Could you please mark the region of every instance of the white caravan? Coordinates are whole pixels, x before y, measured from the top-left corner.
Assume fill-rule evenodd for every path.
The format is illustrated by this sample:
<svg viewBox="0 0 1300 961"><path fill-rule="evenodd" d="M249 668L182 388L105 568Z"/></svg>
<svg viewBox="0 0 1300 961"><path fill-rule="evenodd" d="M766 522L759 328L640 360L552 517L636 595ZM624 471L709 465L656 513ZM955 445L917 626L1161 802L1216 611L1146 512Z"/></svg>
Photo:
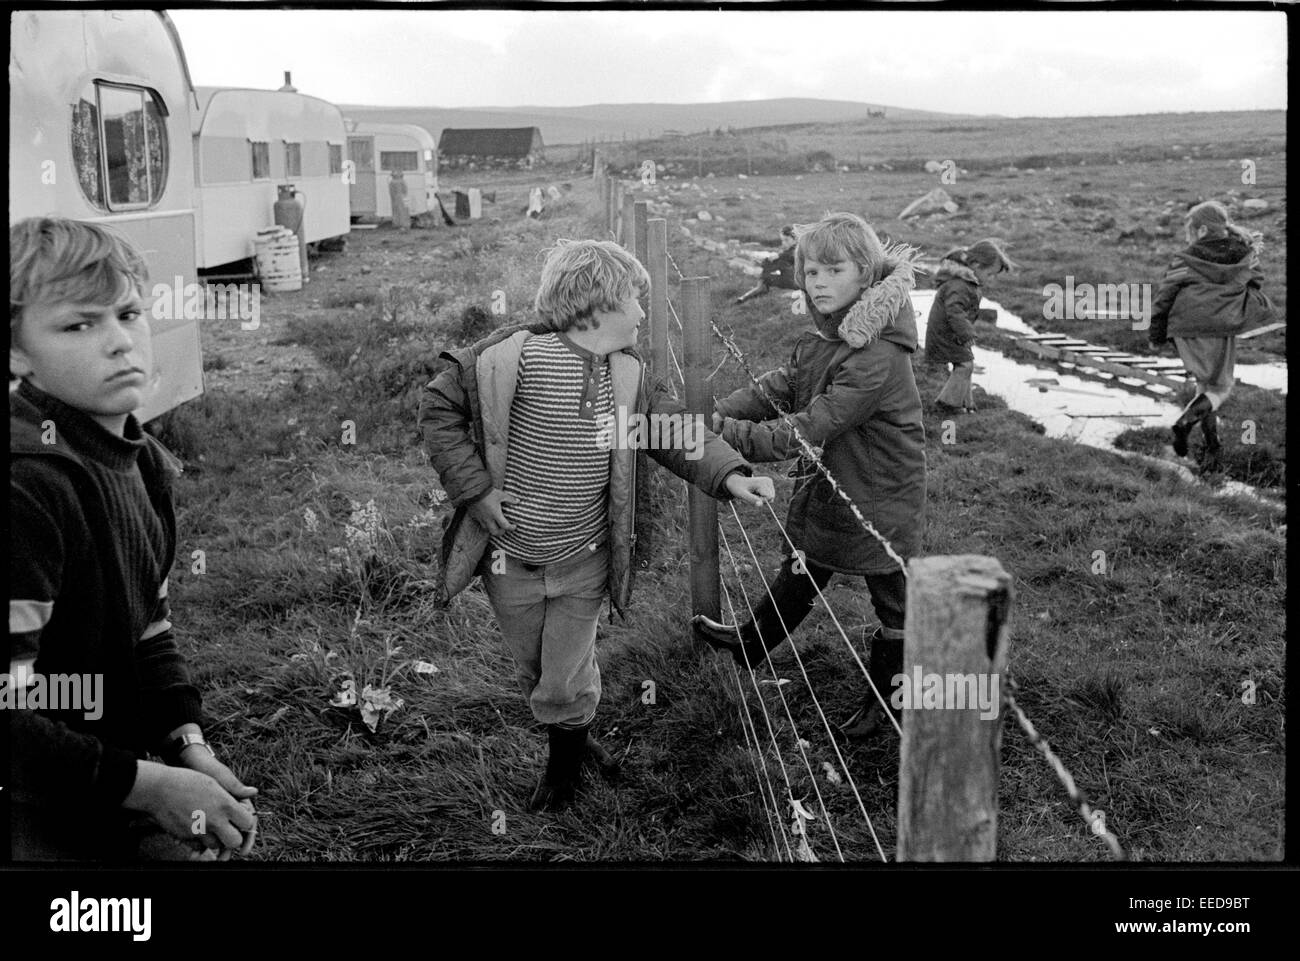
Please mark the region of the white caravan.
<svg viewBox="0 0 1300 961"><path fill-rule="evenodd" d="M9 190L11 223L32 216L57 216L106 224L123 234L145 255L152 285L196 282L194 189L190 123L195 104L185 57L175 27L164 12L132 10L42 10L11 13ZM144 422L203 392L199 326L196 319L159 320L150 310L156 381L137 416Z"/></svg>
<svg viewBox="0 0 1300 961"><path fill-rule="evenodd" d="M274 225L274 207L280 185L292 184L304 203L304 231L307 244L350 233L349 188L344 176L345 129L341 111L328 101L287 90L266 90L201 86L196 88L198 107L192 122L197 207L198 267L207 269L253 257L256 231Z"/></svg>
<svg viewBox="0 0 1300 961"><path fill-rule="evenodd" d="M388 184L393 170L401 171L407 187L407 204L412 217L436 208L437 176L437 147L435 139L428 131L418 125L347 120L348 157L352 165L351 214L356 219L391 219L392 213Z"/></svg>

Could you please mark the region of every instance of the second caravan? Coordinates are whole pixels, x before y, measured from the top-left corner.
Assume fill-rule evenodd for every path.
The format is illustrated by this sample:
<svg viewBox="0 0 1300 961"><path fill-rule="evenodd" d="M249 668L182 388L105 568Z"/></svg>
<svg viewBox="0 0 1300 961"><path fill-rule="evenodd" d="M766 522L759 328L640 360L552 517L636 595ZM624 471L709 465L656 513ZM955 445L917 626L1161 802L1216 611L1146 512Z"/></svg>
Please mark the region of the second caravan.
<svg viewBox="0 0 1300 961"><path fill-rule="evenodd" d="M280 185L293 185L303 204L305 243L309 244L349 233L349 188L344 176L345 127L340 110L328 101L301 94L287 84L279 90L209 87L195 87L198 108L193 121L197 251L198 267L204 270L252 257L257 230L274 225L274 207Z"/></svg>

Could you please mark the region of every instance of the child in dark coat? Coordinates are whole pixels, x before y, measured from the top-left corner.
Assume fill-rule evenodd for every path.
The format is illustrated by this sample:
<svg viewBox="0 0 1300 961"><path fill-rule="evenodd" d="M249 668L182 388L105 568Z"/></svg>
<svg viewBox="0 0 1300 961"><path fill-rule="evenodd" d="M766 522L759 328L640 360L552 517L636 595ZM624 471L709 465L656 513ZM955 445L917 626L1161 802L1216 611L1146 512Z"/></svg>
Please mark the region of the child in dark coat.
<svg viewBox="0 0 1300 961"><path fill-rule="evenodd" d="M974 323L978 314L982 288L993 275L1016 266L995 240L984 239L968 248L958 248L945 255L936 274L939 286L927 320L926 355L930 363L951 365L951 372L934 405L943 413L961 413L974 410L972 379L975 359L971 347L975 341Z"/></svg>
<svg viewBox="0 0 1300 961"><path fill-rule="evenodd" d="M11 725L11 846L15 860L212 859L251 849L256 824L251 799L256 793L216 758L201 734L202 706L172 632L167 585L177 542L171 490L179 462L142 430L134 415L153 379L151 328L143 307L146 265L129 242L100 225L56 218L31 218L10 227L11 375L22 382L10 395L10 666L0 688Z"/></svg>
<svg viewBox="0 0 1300 961"><path fill-rule="evenodd" d="M742 388L718 402L714 416L722 437L751 461L778 461L801 455L803 449L773 403L780 404L808 445L822 448L821 460L845 493L903 561L919 553L924 524L926 462L920 398L910 361L918 340L909 293L914 283L911 248L883 246L873 229L856 214L838 213L798 230L796 273L814 326L800 335L788 364L761 377L762 388ZM901 666L905 616L905 575L897 559L859 523L851 508L817 469L801 457L786 527L803 560L787 555L766 599L759 604L753 620L737 629L699 615L693 621L698 636L715 648L729 650L740 665L759 666L811 610L818 593L836 573L864 577L881 626L870 636L870 679L885 699ZM844 725L848 735L871 735L885 718L877 698L869 691L863 708Z"/></svg>
<svg viewBox="0 0 1300 961"><path fill-rule="evenodd" d="M1188 435L1199 422L1206 443L1201 466L1207 470L1218 469L1221 446L1218 434L1216 413L1234 386L1235 336L1270 319L1271 303L1263 293L1258 240L1247 231L1231 223L1226 207L1210 200L1189 210L1185 224L1188 247L1177 254L1158 288L1152 312L1149 342L1156 349L1172 337L1184 366L1196 379L1197 393L1172 427L1174 452L1181 457L1188 454Z"/></svg>

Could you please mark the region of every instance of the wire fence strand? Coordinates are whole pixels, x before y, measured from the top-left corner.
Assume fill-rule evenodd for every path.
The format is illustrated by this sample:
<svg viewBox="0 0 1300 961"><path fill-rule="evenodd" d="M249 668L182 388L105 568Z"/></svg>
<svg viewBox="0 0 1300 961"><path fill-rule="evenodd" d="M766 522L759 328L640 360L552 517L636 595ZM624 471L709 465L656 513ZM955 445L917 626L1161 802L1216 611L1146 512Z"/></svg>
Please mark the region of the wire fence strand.
<svg viewBox="0 0 1300 961"><path fill-rule="evenodd" d="M791 642L791 649L810 694L814 706L825 729L831 745L857 802L881 860L888 861L884 852L855 782L836 740L834 732L816 696L814 687L796 647ZM723 545L726 549L730 562L751 617L754 618L754 611L740 577L740 571L725 532L720 525L719 530ZM772 595L771 586L762 575L757 556L750 544L749 552L760 575L766 592L775 605L775 599ZM788 638L789 632L783 618L778 609L777 613L781 623L782 629ZM735 511L734 505L730 505L739 525L739 516ZM810 771L810 775L816 785L815 775ZM780 693L781 687L778 679L777 688ZM818 798L821 803L821 796L819 791ZM745 544L749 545L748 537ZM775 678L775 669L772 673ZM783 705L785 700L782 694ZM794 723L791 717L792 728ZM786 704L787 714L789 709ZM741 529L743 535L743 523Z"/></svg>
<svg viewBox="0 0 1300 961"><path fill-rule="evenodd" d="M838 858L843 863L844 857L829 812L825 804L817 779L807 755L805 746L808 742L800 736L797 726L782 687L781 679L777 679L773 682L791 728L791 732L810 780ZM742 582L733 555L732 562L744 603L753 619L754 611ZM730 590L725 594L734 622L738 623ZM745 656L750 676L758 693L756 672L753 666L748 663L747 653Z"/></svg>
<svg viewBox="0 0 1300 961"><path fill-rule="evenodd" d="M1004 699L1013 712L1019 725L1033 746L1037 748L1052 768L1071 799L1077 806L1080 814L1094 834L1102 838L1108 845L1114 858L1118 860L1127 860L1127 855L1117 837L1107 828L1103 812L1092 808L1085 792L1078 787L1072 775L1053 751L1045 738L1039 734L1028 717L1019 706L1012 692L1019 689L1014 680L1008 676Z"/></svg>
<svg viewBox="0 0 1300 961"><path fill-rule="evenodd" d="M759 795L767 820L773 843L773 851L779 861L781 844L778 840L776 828L773 824L773 809L777 803L774 789L764 763L760 771L759 765L762 761L762 755L758 745L757 734L740 679L739 673L733 663L733 673L739 698L738 713L746 742L746 748L755 771L756 780L759 787ZM778 814L776 819L781 828L782 837L784 837L784 825ZM787 839L786 844L787 854L791 853ZM750 728L754 728L754 735L751 741ZM769 795L773 805L767 804ZM762 791L765 785L768 793Z"/></svg>

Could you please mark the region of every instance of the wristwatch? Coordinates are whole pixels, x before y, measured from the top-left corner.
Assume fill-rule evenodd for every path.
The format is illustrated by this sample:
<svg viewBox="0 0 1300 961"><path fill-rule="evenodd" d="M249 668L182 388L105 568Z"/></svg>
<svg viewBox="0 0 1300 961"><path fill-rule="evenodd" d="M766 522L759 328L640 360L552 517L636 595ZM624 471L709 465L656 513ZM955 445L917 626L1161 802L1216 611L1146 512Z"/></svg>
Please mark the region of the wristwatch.
<svg viewBox="0 0 1300 961"><path fill-rule="evenodd" d="M215 753L202 734L184 733L168 741L165 750L165 757L169 760L179 760L181 754L186 747L193 745L198 745L205 749L209 755L215 757Z"/></svg>

